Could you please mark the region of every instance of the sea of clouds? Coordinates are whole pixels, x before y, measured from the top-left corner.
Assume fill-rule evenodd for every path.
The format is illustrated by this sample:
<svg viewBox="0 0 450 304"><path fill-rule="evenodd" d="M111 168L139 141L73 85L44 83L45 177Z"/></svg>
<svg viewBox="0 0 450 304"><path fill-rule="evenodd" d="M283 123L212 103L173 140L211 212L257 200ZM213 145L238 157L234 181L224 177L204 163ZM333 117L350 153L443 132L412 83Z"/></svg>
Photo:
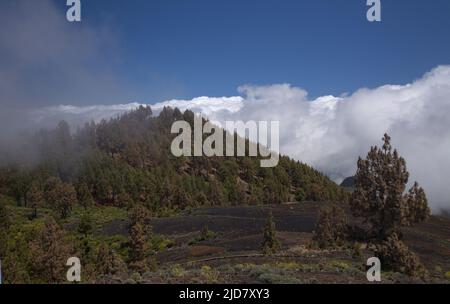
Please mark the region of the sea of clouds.
<svg viewBox="0 0 450 304"><path fill-rule="evenodd" d="M350 95L341 97L325 96L311 100L304 89L285 84L262 86L254 86L248 85L238 88L239 96L227 97L200 97L189 100L170 100L151 105L156 114L165 106L177 107L182 110L189 109L206 116L212 120L222 122L228 120L280 121L280 152L300 161L307 163L324 172L337 182L355 173L357 157L365 156L371 145L380 144L383 133L388 132L393 140L393 144L406 159L411 175L411 181L418 181L426 190L433 209L450 208L450 122L450 66L439 66L418 79L406 85L386 85L372 89L362 88ZM140 102L120 105L79 107L64 105L42 109L31 113L37 123L47 123L60 119L65 119L73 124L108 118L138 107Z"/></svg>

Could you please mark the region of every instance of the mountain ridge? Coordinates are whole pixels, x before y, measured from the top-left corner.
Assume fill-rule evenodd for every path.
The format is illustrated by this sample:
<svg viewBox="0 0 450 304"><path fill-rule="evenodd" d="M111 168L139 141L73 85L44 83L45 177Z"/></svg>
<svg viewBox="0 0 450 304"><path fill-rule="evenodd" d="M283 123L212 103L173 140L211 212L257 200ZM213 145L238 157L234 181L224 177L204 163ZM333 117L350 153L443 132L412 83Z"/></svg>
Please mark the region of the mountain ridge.
<svg viewBox="0 0 450 304"><path fill-rule="evenodd" d="M181 210L189 207L223 205L256 204L268 204L307 200L317 201L328 200L343 200L346 196L345 192L323 174L309 166L281 155L279 165L274 168L260 168L258 158L244 157L174 157L170 152L170 145L175 135L170 132L172 123L182 119L193 125L194 113L188 110L183 113L179 110L165 107L158 116L154 116L150 107L142 107L106 121L87 124L72 134L67 123L62 121L56 129L39 131L31 137L27 143L28 149L24 148L22 152L37 151L34 156L34 164L27 168L17 163L3 166L0 172L2 183L1 193L14 197L18 205L26 206L32 203L29 198L31 189L45 194L49 178L55 178L74 187L79 203L83 195L91 198L95 203L129 208L133 203L141 204L157 214L163 209L174 209Z"/></svg>

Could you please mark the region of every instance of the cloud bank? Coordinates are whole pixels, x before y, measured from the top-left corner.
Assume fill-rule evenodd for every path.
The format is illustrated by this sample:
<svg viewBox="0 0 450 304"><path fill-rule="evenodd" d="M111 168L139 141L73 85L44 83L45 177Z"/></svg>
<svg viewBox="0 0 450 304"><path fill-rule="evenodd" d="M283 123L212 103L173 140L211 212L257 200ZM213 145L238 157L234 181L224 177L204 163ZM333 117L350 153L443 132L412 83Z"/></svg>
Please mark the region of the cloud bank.
<svg viewBox="0 0 450 304"><path fill-rule="evenodd" d="M394 145L406 159L411 175L411 181L417 180L426 190L434 210L450 207L450 190L448 186L450 179L450 66L441 66L434 69L412 83L404 85L387 85L372 89L362 88L350 95L342 97L326 96L309 100L307 92L303 89L284 84L265 86L243 86L238 89L241 96L213 98L209 97L201 97L190 100L171 100L151 105L156 113L166 106L178 107L183 110L190 109L203 114L213 120L221 122L228 120L280 120L280 149L282 153L309 164L324 172L337 181L354 174L358 156L365 156L371 145L379 145L383 134L387 132L392 136ZM124 105L79 107L61 106L44 109L38 113L33 113L35 118L47 121L49 117L68 118L72 117L73 121L94 120L110 117L137 107L138 103Z"/></svg>

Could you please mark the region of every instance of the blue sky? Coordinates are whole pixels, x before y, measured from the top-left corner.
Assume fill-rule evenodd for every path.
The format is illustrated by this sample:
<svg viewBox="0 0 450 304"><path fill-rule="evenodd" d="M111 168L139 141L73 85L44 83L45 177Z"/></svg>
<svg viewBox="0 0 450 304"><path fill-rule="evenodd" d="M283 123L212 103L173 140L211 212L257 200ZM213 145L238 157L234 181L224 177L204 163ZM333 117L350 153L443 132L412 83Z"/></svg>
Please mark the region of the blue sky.
<svg viewBox="0 0 450 304"><path fill-rule="evenodd" d="M188 99L199 96L234 96L241 85L265 85L287 83L307 90L311 98L331 94L338 96L365 87L373 88L381 85L410 83L438 65L450 64L450 0L382 0L382 23L369 23L366 18L366 0L96 0L82 0L82 22L78 24L66 22L65 15L67 8L65 0L1 0L0 5L0 81L0 102L15 105L22 103L38 106L60 104L86 105L135 102L151 103L174 98Z"/></svg>
<svg viewBox="0 0 450 304"><path fill-rule="evenodd" d="M361 87L373 87L388 83L405 83L414 80L437 65L450 63L450 0L421 1L417 0L382 0L382 23L369 23L366 19L367 8L364 0L192 0L175 0L153 1L141 0L124 1L84 0L83 5L83 24L89 26L100 26L106 21L119 42L123 56L123 72L136 86L143 98L189 98L202 95L214 96L233 95L239 85L287 83L304 88L313 96L351 92Z"/></svg>

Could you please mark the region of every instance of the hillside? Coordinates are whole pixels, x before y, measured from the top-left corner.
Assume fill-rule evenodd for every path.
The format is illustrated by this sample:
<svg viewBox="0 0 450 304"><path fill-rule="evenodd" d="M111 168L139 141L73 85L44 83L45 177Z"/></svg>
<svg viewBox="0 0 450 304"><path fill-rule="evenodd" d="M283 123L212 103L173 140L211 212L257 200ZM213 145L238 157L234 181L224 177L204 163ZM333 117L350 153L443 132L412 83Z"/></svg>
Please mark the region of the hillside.
<svg viewBox="0 0 450 304"><path fill-rule="evenodd" d="M61 122L55 130L41 130L21 138L22 144L0 152L0 255L5 283L59 283L65 281L67 257L75 256L81 258L83 269L83 282L96 282L105 275L120 273L126 277L136 273L166 269L166 261L159 259L158 253L171 250L176 241L170 235L176 233L177 228L167 233L152 228L159 219L185 219L179 215L192 213L196 208L214 208L247 205L259 209L261 205L278 205L290 201L346 200L347 193L321 173L304 164L282 157L276 168L261 168L258 158L242 157L190 157L174 158L169 149L174 135L169 134L172 122L182 119L193 123L193 112L182 113L176 109L166 108L157 116L153 116L150 108L141 108L108 121L88 124L72 133L67 123Z"/></svg>
<svg viewBox="0 0 450 304"><path fill-rule="evenodd" d="M1 188L0 192L14 198L18 205L26 207L30 205L30 190L37 192L45 192L50 179L53 178L74 188L77 194L78 200L91 200L97 204L127 208L135 203L140 204L157 214L167 210L181 210L187 207L274 203L299 200L342 200L346 194L324 175L310 167L282 156L279 165L274 168L260 168L258 159L247 157L189 157L175 158L170 151L170 144L175 135L169 134L173 121L184 120L193 123L193 113L188 111L182 114L178 109L165 108L157 118L153 116L150 108L142 108L112 120L88 124L72 134L67 124L62 121L55 130L42 130L26 139L27 144L11 157L15 162L3 164L0 173Z"/></svg>

